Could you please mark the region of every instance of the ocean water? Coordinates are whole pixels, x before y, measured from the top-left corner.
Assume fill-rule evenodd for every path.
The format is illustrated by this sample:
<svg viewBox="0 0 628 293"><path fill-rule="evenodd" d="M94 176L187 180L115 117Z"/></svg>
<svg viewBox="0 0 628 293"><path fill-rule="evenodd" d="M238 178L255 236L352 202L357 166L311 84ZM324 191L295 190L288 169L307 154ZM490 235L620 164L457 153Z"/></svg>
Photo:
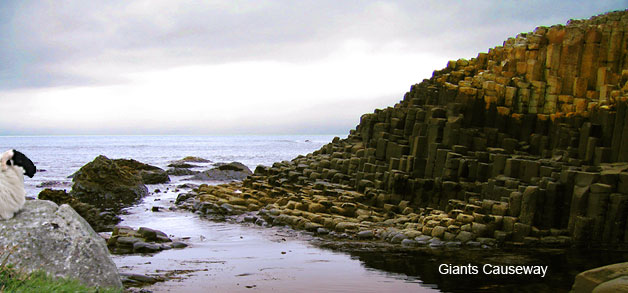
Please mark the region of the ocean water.
<svg viewBox="0 0 628 293"><path fill-rule="evenodd" d="M316 150L333 139L334 135L287 135L267 136L250 135L246 136L20 136L0 136L0 150L15 149L23 153L32 160L40 171L32 178L25 178L25 188L28 196L35 197L43 188L42 183L48 182L54 188L70 190L72 181L68 177L100 154L112 158L130 158L166 169L170 162L188 156L197 156L216 162L228 162L237 161L247 165L252 171L258 165L271 165L275 162L291 159L299 155L304 155Z"/></svg>

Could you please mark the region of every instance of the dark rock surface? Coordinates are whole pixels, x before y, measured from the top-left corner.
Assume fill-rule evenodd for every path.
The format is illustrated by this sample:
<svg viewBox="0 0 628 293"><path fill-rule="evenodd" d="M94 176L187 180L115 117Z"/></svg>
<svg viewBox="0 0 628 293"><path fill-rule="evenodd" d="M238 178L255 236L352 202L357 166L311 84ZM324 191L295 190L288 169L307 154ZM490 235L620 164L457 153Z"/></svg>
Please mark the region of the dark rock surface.
<svg viewBox="0 0 628 293"><path fill-rule="evenodd" d="M185 169L201 167L196 165L195 165L184 162L180 162L178 163L172 163L167 166L169 167L174 168Z"/></svg>
<svg viewBox="0 0 628 293"><path fill-rule="evenodd" d="M187 156L182 159L178 161L183 162L187 162L204 163L210 163L213 161L206 159L202 158L193 156Z"/></svg>
<svg viewBox="0 0 628 293"><path fill-rule="evenodd" d="M142 253L153 253L174 248L179 249L187 247L185 243L178 241L173 242L166 234L158 230L151 229L146 227L141 227L137 230L127 226L116 226L113 231L111 237L107 240L107 244L112 253L119 254Z"/></svg>
<svg viewBox="0 0 628 293"><path fill-rule="evenodd" d="M200 171L191 170L186 168L175 167L171 167L173 168L170 168L166 171L168 175L175 176L181 176L194 175L200 173Z"/></svg>
<svg viewBox="0 0 628 293"><path fill-rule="evenodd" d="M218 166L208 170L204 171L197 174L191 177L191 180L204 181L239 181L244 179L248 176L252 174L251 170L243 164L238 162L233 162L225 164L215 164Z"/></svg>
<svg viewBox="0 0 628 293"><path fill-rule="evenodd" d="M90 204L102 209L109 209L118 210L123 207L131 205L149 193L141 176L128 167L121 167L113 160L101 155L82 167L74 174L73 179L74 183L70 194L82 202Z"/></svg>
<svg viewBox="0 0 628 293"><path fill-rule="evenodd" d="M138 174L141 178L144 184L157 184L170 182L170 179L167 173L162 169L155 166L150 165L131 159L114 159L113 161L121 168L126 170L132 173Z"/></svg>
<svg viewBox="0 0 628 293"><path fill-rule="evenodd" d="M71 187L71 183L70 182L54 181L45 181L35 186L38 188L48 188L57 187L55 188L64 187Z"/></svg>

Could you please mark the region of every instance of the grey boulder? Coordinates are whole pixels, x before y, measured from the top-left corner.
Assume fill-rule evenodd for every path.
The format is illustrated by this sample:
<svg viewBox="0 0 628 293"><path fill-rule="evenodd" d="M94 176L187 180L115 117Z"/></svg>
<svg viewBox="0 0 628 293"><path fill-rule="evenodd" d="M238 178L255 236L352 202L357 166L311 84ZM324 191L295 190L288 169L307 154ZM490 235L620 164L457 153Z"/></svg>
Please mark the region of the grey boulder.
<svg viewBox="0 0 628 293"><path fill-rule="evenodd" d="M41 200L32 200L26 202L23 209L12 218L8 220L0 220L0 249L3 249L4 257L8 256L8 263L15 265L19 269L28 272L36 270L43 270L53 276L77 279L84 284L91 286L122 288L122 284L116 266L110 257L105 240L96 233L85 220L81 217L67 204L59 206L51 201Z"/></svg>

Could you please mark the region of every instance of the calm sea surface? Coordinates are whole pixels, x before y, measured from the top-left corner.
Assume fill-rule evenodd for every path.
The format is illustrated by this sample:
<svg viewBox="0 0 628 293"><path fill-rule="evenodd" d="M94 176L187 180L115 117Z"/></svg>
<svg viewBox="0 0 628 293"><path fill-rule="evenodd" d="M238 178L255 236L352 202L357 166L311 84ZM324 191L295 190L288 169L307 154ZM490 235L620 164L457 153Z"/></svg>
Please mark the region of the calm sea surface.
<svg viewBox="0 0 628 293"><path fill-rule="evenodd" d="M301 135L279 136L262 136L251 135L247 136L36 136L14 137L0 136L0 150L15 149L27 155L42 172L37 173L33 179L26 178L25 183L28 195L33 197L42 189L35 187L43 182L56 181L68 184L72 180L67 178L82 166L91 161L98 155L104 155L110 158L130 158L163 168L167 166L169 162L180 159L186 156L197 156L217 162L228 162L237 161L247 165L252 171L258 165L270 165L274 162L289 160L299 155L306 154L318 149L333 139L334 135Z"/></svg>

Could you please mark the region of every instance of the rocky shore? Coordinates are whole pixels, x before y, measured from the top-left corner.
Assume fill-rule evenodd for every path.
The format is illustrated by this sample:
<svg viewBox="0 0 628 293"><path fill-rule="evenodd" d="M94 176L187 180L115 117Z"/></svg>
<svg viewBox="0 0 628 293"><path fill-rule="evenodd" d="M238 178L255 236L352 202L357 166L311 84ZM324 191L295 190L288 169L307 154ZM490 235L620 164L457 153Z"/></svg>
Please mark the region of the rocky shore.
<svg viewBox="0 0 628 293"><path fill-rule="evenodd" d="M53 201L58 204L68 204L73 208L97 231L111 231L115 225L122 220L117 216L123 208L131 206L149 193L145 184L151 184L166 183L170 181L168 174L162 169L130 159L110 159L101 155L82 167L71 176L73 183L71 191L59 190L47 188L41 191L37 198Z"/></svg>
<svg viewBox="0 0 628 293"><path fill-rule="evenodd" d="M126 226L116 226L113 231L111 236L106 238L108 246L111 252L117 254L140 253L154 253L165 250L185 248L188 245L180 241L173 241L168 235L161 231L145 227L141 227L137 229Z"/></svg>
<svg viewBox="0 0 628 293"><path fill-rule="evenodd" d="M217 185L202 184L178 195L176 205L213 220L235 219L261 226L285 226L310 232L331 243L350 246L384 245L387 249L446 251L450 248L461 249L599 248L617 251L628 249L628 87L628 10L599 15L588 20L573 20L564 26L540 27L512 38L473 59L452 61L419 84L413 85L398 104L363 115L358 126L344 139L338 138L312 153L268 166L258 166L253 173L241 163L214 164L212 168L200 172L200 165L211 162L200 158L188 157L171 163L166 170L127 159L112 160L100 155L75 173L71 192L46 189L38 197L72 205L97 231L114 230L107 242L110 250L119 253L152 253L186 246L163 233L146 227L137 229L116 225L121 210L134 204L150 193L145 185L169 182L171 176L188 176L195 181L232 183ZM127 275L125 283L142 283L142 275ZM613 280L609 277L588 287Z"/></svg>
<svg viewBox="0 0 628 293"><path fill-rule="evenodd" d="M182 195L179 201L183 206L204 214L223 215L252 212L250 220L263 225L284 225L332 236L359 239L379 239L408 246L423 245L438 246L595 247L625 249L628 242L628 101L628 53L622 43L628 27L628 11L618 11L584 20L572 20L566 25L536 28L533 32L521 34L470 60L451 61L444 70L434 71L433 77L413 86L397 105L362 116L360 123L345 139L338 138L313 153L267 167L259 167L241 184L200 187L190 194Z"/></svg>

